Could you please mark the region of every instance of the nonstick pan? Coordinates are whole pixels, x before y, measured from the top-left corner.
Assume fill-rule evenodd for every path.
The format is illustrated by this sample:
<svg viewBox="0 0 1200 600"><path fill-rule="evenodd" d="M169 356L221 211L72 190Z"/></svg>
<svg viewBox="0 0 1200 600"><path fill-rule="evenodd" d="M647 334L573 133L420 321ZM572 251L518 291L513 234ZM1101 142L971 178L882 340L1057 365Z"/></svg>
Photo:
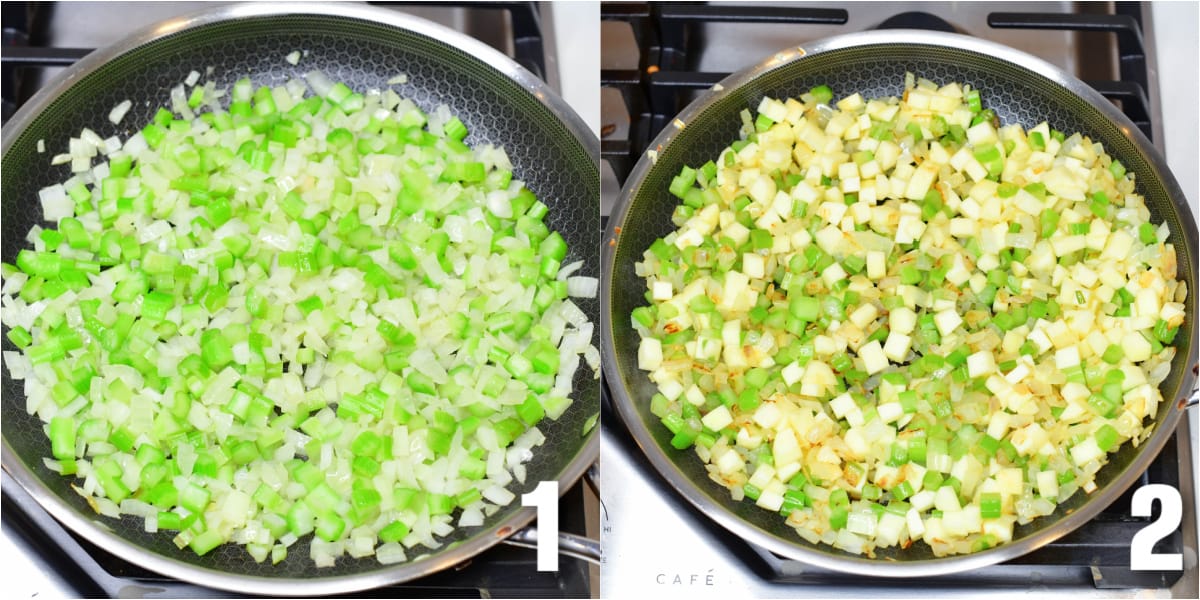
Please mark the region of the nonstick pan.
<svg viewBox="0 0 1200 600"><path fill-rule="evenodd" d="M212 66L211 79L228 90L237 79L248 75L256 85L278 85L316 68L358 90L383 89L396 74L406 74L409 82L394 88L428 111L443 103L468 126L468 144L503 146L514 165L514 174L551 208L546 223L561 233L571 249L565 261L584 260L583 274L595 274L599 260L599 142L579 117L544 84L510 59L472 38L393 10L354 5L302 4L229 5L162 23L85 57L30 100L3 129L2 260L13 264L30 228L42 220L36 191L70 176L67 166L50 167L49 157L67 147L67 140L88 126L104 137L130 134L168 102L169 91L194 69L202 73ZM229 543L203 557L175 547L169 534L145 534L141 520L127 515L122 521L99 516L69 486L72 481L45 468L42 459L52 454L40 420L25 413L22 386L3 371L3 468L50 513L80 535L121 558L157 572L202 585L248 593L292 596L340 593L400 582L457 565L530 524L536 512L515 502L487 519L482 527L459 529L423 559L387 567L372 559L339 558L335 567L314 569L306 540L292 547L287 560L277 565L255 563L243 548ZM574 404L559 420L542 422L547 442L536 450L524 484L509 487L519 497L545 480L556 480L565 492L598 456L598 434L584 427L599 411L599 387L591 371L584 365L575 378ZM107 120L109 110L127 98L134 106L118 127ZM581 308L597 322L599 300L576 300ZM289 65L283 57L294 50L308 51L298 66ZM44 139L47 152L39 155L35 146ZM16 349L5 339L5 350Z"/></svg>
<svg viewBox="0 0 1200 600"><path fill-rule="evenodd" d="M1113 105L1088 86L1046 62L1001 45L967 36L920 31L891 30L849 34L783 50L757 65L728 77L688 106L649 146L657 157L641 157L624 186L606 233L601 288L604 372L618 413L647 457L666 482L701 511L738 536L778 554L824 568L868 576L899 577L927 576L968 570L1020 556L1067 534L1109 505L1137 479L1172 435L1196 382L1197 346L1195 337L1197 228L1182 191L1151 142ZM923 542L905 550L877 548L874 560L804 541L774 513L731 499L729 491L710 480L700 460L690 451L676 451L670 444L671 435L648 410L655 386L637 366L638 335L631 325L630 312L644 302L645 283L633 269L653 240L675 230L670 218L677 201L668 191L669 183L684 165L697 166L713 158L738 136L741 109L755 109L763 96L796 97L815 86L827 83L839 98L857 91L868 97L901 95L906 71L942 84L957 81L980 89L986 105L996 111L1003 123L1020 123L1028 128L1045 120L1058 130L1088 134L1137 175L1137 191L1143 195L1155 221L1168 223L1177 254L1179 275L1188 283L1187 318L1176 339L1177 351L1170 374L1160 387L1165 399L1157 414L1153 435L1137 448L1127 443L1095 477L1099 488L1091 494L1077 493L1050 515L1015 528L1013 542L974 554L938 558Z"/></svg>

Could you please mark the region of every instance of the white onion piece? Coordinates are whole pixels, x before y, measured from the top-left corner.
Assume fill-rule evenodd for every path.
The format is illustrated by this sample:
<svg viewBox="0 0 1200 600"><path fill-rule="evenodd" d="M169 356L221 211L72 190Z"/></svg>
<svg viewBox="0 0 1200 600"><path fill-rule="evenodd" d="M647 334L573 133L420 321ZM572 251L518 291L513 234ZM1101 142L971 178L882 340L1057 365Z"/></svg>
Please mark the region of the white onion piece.
<svg viewBox="0 0 1200 600"><path fill-rule="evenodd" d="M581 261L575 261L566 265L562 266L556 278L559 281L566 281L573 274L581 269L584 263Z"/></svg>
<svg viewBox="0 0 1200 600"><path fill-rule="evenodd" d="M39 199L41 203L43 211L44 220L56 222L64 218L74 216L74 202L67 196L66 191L61 184L56 184L51 186L44 188L39 191Z"/></svg>
<svg viewBox="0 0 1200 600"><path fill-rule="evenodd" d="M566 282L568 286L568 295L572 297L595 298L598 291L599 280L595 277L579 276L567 278Z"/></svg>
<svg viewBox="0 0 1200 600"><path fill-rule="evenodd" d="M326 97L333 86L333 82L321 71L314 70L306 74L305 78L317 96Z"/></svg>

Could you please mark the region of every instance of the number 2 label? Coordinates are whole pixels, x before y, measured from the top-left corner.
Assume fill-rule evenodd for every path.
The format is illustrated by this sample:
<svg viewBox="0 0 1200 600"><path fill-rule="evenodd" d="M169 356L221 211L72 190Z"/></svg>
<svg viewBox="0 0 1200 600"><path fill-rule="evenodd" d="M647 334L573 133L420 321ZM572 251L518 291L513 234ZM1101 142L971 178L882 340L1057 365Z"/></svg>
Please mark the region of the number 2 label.
<svg viewBox="0 0 1200 600"><path fill-rule="evenodd" d="M1131 515L1141 517L1152 517L1152 505L1155 500L1159 501L1162 510L1159 518L1137 532L1131 540L1130 553L1130 570L1153 570L1160 571L1183 570L1181 553L1155 554L1153 548L1155 543L1175 531L1180 526L1182 515L1182 503L1180 493L1176 488L1163 484L1150 484L1140 487L1133 495L1131 505Z"/></svg>
<svg viewBox="0 0 1200 600"><path fill-rule="evenodd" d="M522 506L533 506L537 508L537 571L558 571L558 543L559 539L558 512L559 489L557 481L541 481L533 491L522 495Z"/></svg>

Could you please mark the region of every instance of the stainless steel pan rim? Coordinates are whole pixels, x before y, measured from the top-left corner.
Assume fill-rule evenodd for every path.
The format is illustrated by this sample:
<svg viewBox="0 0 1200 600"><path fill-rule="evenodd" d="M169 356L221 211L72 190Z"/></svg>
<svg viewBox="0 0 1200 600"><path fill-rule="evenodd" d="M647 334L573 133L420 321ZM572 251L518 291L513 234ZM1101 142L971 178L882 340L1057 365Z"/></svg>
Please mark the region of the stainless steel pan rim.
<svg viewBox="0 0 1200 600"><path fill-rule="evenodd" d="M27 126L52 102L81 79L122 54L178 32L232 20L293 15L333 16L382 24L423 35L462 50L512 80L536 98L579 140L599 168L599 140L580 117L545 83L510 58L478 40L432 22L393 10L356 4L286 3L231 4L188 14L143 29L106 48L96 50L59 74L23 105L4 128L0 150L5 156ZM399 583L458 565L532 523L537 510L522 507L488 529L449 548L428 551L431 555L366 573L308 579L281 579L234 574L198 566L150 552L116 535L106 517L90 518L76 511L41 483L5 438L0 453L3 469L48 512L72 530L127 561L156 572L209 587L261 595L304 596L336 594ZM565 493L599 457L599 437L594 429L559 479L560 494Z"/></svg>
<svg viewBox="0 0 1200 600"><path fill-rule="evenodd" d="M1122 476L1099 491L1083 507L1060 518L1053 526L1029 537L977 553L925 560L890 562L863 558L831 548L824 552L804 545L798 535L794 544L767 533L737 516L702 490L675 466L635 409L617 360L613 324L619 320L627 328L628 316L612 314L617 242L639 188L657 161L657 157L641 156L627 179L611 215L604 238L601 281L601 315L608 321L603 328L603 368L618 414L658 473L701 512L743 539L771 551L821 568L874 577L918 577L948 574L987 566L1026 554L1053 541L1084 524L1119 497L1152 462L1175 429L1186 397L1193 394L1196 378L1190 368L1183 378L1179 402L1168 395L1158 410L1171 411ZM1196 256L1196 225L1190 211L1183 206L1184 194L1157 149L1128 118L1094 89L1047 62L1004 45L969 36L938 32L899 29L850 33L784 49L760 63L728 76L689 105L658 134L647 148L657 153L669 153L672 140L696 117L715 102L737 92L763 74L822 53L855 47L892 45L950 47L987 55L1040 74L1093 106L1114 123L1163 177L1162 183L1174 201L1185 231L1194 233L1174 243L1190 256ZM1189 316L1185 326L1194 326L1195 289L1188 291ZM1187 365L1197 364L1197 343L1193 342L1188 350Z"/></svg>

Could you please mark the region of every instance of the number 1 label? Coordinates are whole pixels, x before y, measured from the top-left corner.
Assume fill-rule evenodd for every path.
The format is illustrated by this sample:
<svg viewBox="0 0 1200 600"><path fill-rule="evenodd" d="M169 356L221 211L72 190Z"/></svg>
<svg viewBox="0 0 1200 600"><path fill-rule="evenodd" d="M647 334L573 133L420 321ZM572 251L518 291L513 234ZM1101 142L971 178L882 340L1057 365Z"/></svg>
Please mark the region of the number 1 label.
<svg viewBox="0 0 1200 600"><path fill-rule="evenodd" d="M533 491L522 495L522 506L533 506L537 508L537 565L538 571L558 571L558 552L559 530L558 504L559 490L557 481L541 481Z"/></svg>
<svg viewBox="0 0 1200 600"><path fill-rule="evenodd" d="M1182 516L1182 503L1180 493L1176 488L1163 484L1149 484L1137 489L1132 498L1131 515L1141 517L1152 517L1152 507L1154 500L1158 500L1161 507L1161 513L1158 519L1137 532L1131 541L1130 552L1130 570L1177 571L1183 569L1181 553L1155 554L1153 548L1156 542L1171 534L1180 525Z"/></svg>

